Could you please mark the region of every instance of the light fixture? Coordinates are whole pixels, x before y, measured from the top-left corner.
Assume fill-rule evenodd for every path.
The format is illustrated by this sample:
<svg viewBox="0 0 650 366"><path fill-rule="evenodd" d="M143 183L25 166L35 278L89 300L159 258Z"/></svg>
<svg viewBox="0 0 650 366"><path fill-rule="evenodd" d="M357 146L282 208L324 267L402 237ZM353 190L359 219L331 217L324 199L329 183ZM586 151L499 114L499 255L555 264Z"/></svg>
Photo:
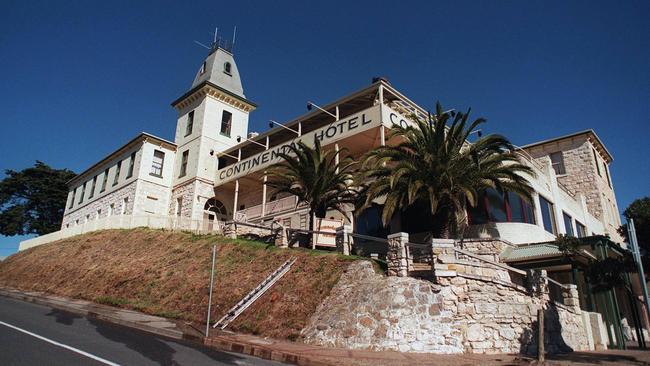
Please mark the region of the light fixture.
<svg viewBox="0 0 650 366"><path fill-rule="evenodd" d="M291 131L295 133L299 136L302 134L298 131L288 127L273 120L269 120L269 126L271 129L275 125L279 126L283 128Z"/></svg>
<svg viewBox="0 0 650 366"><path fill-rule="evenodd" d="M312 109L312 107L314 107L328 114L338 120L338 116L322 108L310 101L307 101L307 108L310 112Z"/></svg>
<svg viewBox="0 0 650 366"><path fill-rule="evenodd" d="M256 144L266 149L267 147L266 145L253 140L248 138L245 139L245 140ZM242 138L241 136L238 136L236 140L237 140L238 143L241 142Z"/></svg>

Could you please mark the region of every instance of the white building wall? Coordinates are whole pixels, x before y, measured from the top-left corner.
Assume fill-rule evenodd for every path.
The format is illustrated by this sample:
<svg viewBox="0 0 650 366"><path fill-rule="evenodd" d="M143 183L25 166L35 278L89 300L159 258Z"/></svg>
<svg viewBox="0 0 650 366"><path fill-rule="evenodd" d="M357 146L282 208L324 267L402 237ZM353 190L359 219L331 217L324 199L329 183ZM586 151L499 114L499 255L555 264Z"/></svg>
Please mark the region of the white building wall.
<svg viewBox="0 0 650 366"><path fill-rule="evenodd" d="M150 140L146 140L124 151L105 163L93 169L84 181L78 183L71 188L62 223L62 228L67 228L93 220L111 215L137 215L152 214L161 215L166 213L170 202L172 174L175 157L174 150ZM165 153L162 177L156 177L150 173L155 149ZM131 155L135 153L134 167L132 175L128 177ZM86 190L83 201L79 204L83 183L86 182ZM105 190L101 191L106 169L108 169L108 177ZM75 188L76 192L74 204L70 209L69 201ZM114 184L117 171L117 164L121 161L120 173L116 184ZM94 193L91 198L92 182L95 175L97 179Z"/></svg>

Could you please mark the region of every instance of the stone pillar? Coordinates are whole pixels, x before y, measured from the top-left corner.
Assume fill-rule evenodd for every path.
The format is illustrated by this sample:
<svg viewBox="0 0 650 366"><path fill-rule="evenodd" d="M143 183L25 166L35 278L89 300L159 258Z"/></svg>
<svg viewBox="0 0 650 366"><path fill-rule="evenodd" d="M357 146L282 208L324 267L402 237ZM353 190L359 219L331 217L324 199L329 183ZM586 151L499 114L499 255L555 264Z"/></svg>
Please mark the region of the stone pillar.
<svg viewBox="0 0 650 366"><path fill-rule="evenodd" d="M275 246L279 247L280 248L288 248L288 240L286 228L279 222L276 223L278 227L276 230L275 239Z"/></svg>
<svg viewBox="0 0 650 366"><path fill-rule="evenodd" d="M437 282L438 277L455 277L457 274L456 267L456 257L454 249L455 245L455 241L452 239L447 239L433 238L431 243L432 249L432 269Z"/></svg>
<svg viewBox="0 0 650 366"><path fill-rule="evenodd" d="M530 295L533 296L543 298L548 296L548 285L547 274L546 270L532 269L528 269L526 278L527 282L527 288Z"/></svg>
<svg viewBox="0 0 650 366"><path fill-rule="evenodd" d="M237 239L237 233L236 224L233 222L228 222L224 224L224 228L223 232L225 237L232 239Z"/></svg>
<svg viewBox="0 0 650 366"><path fill-rule="evenodd" d="M580 303L577 285L571 284L565 286L562 290L563 304L569 307L572 312L579 313L581 309L580 308Z"/></svg>
<svg viewBox="0 0 650 366"><path fill-rule="evenodd" d="M388 243L387 264L388 268L387 272L388 276L393 276L404 277L408 276L409 271L411 267L412 261L408 256L407 245L409 238L408 233L400 232L388 236Z"/></svg>
<svg viewBox="0 0 650 366"><path fill-rule="evenodd" d="M353 240L349 234L353 233L350 225L343 225L343 226L336 228L336 247L338 252L346 255L350 255L352 247Z"/></svg>

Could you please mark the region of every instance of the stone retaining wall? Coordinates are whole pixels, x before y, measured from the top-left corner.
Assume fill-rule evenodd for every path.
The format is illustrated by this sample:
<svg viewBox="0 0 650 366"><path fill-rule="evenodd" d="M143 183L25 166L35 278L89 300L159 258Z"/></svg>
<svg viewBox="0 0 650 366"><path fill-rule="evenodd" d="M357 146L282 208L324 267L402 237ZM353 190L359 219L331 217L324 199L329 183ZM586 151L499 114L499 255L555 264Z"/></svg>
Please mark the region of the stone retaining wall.
<svg viewBox="0 0 650 366"><path fill-rule="evenodd" d="M388 277L375 273L370 262L356 262L349 267L329 296L319 307L302 332L305 343L356 349L391 350L414 352L451 353L536 353L536 314L542 303L548 303L548 295L543 291L541 296L531 296L520 287L497 278L492 281L463 273L439 279L438 283L407 277ZM551 304L546 306L545 339L547 351L590 350L586 327L579 307Z"/></svg>

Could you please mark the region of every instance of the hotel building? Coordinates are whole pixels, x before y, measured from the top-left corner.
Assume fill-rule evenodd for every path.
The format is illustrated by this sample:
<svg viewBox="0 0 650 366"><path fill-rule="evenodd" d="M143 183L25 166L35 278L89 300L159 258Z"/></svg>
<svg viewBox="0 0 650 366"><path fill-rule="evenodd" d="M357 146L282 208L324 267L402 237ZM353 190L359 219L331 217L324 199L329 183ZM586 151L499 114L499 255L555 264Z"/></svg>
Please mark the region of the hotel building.
<svg viewBox="0 0 650 366"><path fill-rule="evenodd" d="M299 141L310 144L317 138L324 148L337 151L346 147L346 153L357 159L375 147L392 143L388 133L393 126L412 124L412 116L423 119L427 117L427 111L412 101L384 79L375 77L370 85L324 105L311 104L308 112L282 124L273 122L269 130L260 134L249 131L249 115L257 106L245 96L239 72L232 51L217 42L199 68L189 90L171 104L178 114L174 142L142 133L71 180L61 231L21 242L21 250L84 232L100 229L144 226L220 233L224 221L234 221L263 226L278 222L286 228L308 230L308 208L291 195L277 194L267 185L267 169L282 160L278 154ZM477 206L468 210L465 238L490 238L506 242L510 247L499 256L502 262L522 268L545 268L551 278L580 285L581 306L588 311L613 312L611 304L592 298L579 263L566 259L551 243L560 234L582 237L608 237L614 252L625 252L626 245L617 230L621 223L609 167L614 159L593 129L517 147L522 161L533 169L535 175L528 178L534 190L532 202L511 193L501 194L493 190L484 192ZM431 219L427 210L414 207L398 212L386 228L380 222L381 201L355 217L351 206L347 216L334 211L328 213L326 219L339 225L349 225L354 233L383 238L392 233L407 232L414 241L425 241ZM605 316L608 326L620 325L612 314ZM630 302L619 310L627 314L635 312ZM610 332L610 344L621 342ZM635 293L639 294L639 286L636 280Z"/></svg>

